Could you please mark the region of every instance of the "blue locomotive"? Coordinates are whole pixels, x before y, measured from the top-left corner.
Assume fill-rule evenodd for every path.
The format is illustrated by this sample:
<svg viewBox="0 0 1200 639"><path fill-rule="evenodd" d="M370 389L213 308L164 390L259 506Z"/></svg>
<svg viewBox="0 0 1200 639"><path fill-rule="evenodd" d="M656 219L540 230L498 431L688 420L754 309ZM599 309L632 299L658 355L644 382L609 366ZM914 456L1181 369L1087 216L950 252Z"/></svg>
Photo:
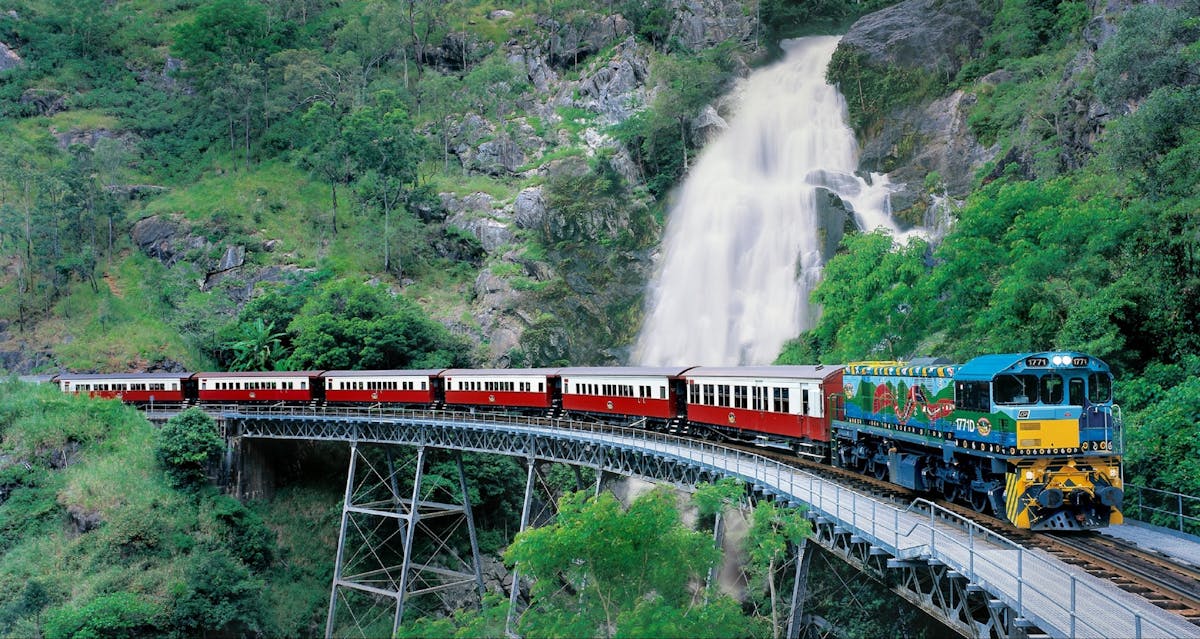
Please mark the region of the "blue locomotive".
<svg viewBox="0 0 1200 639"><path fill-rule="evenodd" d="M975 510L998 513L1020 528L1036 530L1086 530L1121 522L1122 482L1120 462L1122 435L1119 409L1112 403L1112 378L1108 365L1096 358L1077 352L1047 352L980 356L960 366L930 363L865 362L846 365L842 398L834 399L835 462L915 490L939 492L947 498L970 504Z"/></svg>

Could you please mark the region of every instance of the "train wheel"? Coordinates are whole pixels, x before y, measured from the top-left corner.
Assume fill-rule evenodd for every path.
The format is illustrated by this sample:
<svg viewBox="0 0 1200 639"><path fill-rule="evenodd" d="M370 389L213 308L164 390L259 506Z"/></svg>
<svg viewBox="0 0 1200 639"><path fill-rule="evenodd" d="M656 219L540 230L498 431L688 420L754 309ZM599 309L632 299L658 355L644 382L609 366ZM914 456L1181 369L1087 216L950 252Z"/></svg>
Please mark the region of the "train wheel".
<svg viewBox="0 0 1200 639"><path fill-rule="evenodd" d="M946 501L953 502L959 501L960 487L956 484L945 482L942 486L942 491L943 497Z"/></svg>
<svg viewBox="0 0 1200 639"><path fill-rule="evenodd" d="M977 512L984 513L988 509L989 501L987 494L985 492L975 491L971 491L969 497L970 506Z"/></svg>
<svg viewBox="0 0 1200 639"><path fill-rule="evenodd" d="M872 473L875 478L882 480L886 478L888 473L888 469L886 464L876 462L872 464Z"/></svg>

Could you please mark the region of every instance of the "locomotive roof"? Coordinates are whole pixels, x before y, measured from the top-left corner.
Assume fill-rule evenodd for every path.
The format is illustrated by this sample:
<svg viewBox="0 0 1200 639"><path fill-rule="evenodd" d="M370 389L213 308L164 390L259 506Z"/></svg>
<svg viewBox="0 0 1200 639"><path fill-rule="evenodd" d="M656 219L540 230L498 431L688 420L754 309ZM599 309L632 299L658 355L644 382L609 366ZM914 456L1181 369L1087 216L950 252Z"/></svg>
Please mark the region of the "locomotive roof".
<svg viewBox="0 0 1200 639"><path fill-rule="evenodd" d="M560 369L556 368L519 368L515 369L449 369L442 371L441 376L444 377L467 376L519 376L524 375L549 376L557 376Z"/></svg>
<svg viewBox="0 0 1200 639"><path fill-rule="evenodd" d="M428 376L430 377L439 375L445 369L415 369L413 370L330 370L324 371L323 376L328 377L332 376L345 377L368 377L391 376Z"/></svg>
<svg viewBox="0 0 1200 639"><path fill-rule="evenodd" d="M559 376L578 376L582 375L619 377L628 376L651 376L678 377L691 368L675 366L649 367L629 366L625 367L573 367L558 369Z"/></svg>
<svg viewBox="0 0 1200 639"><path fill-rule="evenodd" d="M1077 358L1086 358L1088 362L1086 369L1094 371L1109 371L1108 366L1101 360L1076 351L1063 351L1032 352L985 355L977 357L958 367L955 378L961 380L980 380L984 381L992 379L996 374L1016 368L1026 368L1025 362L1029 358L1044 357L1051 361L1055 356L1064 356L1072 359ZM1057 367L1033 365L1028 367L1037 370L1044 370Z"/></svg>
<svg viewBox="0 0 1200 639"><path fill-rule="evenodd" d="M686 377L720 377L755 378L826 378L839 372L844 368L840 365L780 365L775 366L716 367L710 366L703 366L692 368L686 371Z"/></svg>

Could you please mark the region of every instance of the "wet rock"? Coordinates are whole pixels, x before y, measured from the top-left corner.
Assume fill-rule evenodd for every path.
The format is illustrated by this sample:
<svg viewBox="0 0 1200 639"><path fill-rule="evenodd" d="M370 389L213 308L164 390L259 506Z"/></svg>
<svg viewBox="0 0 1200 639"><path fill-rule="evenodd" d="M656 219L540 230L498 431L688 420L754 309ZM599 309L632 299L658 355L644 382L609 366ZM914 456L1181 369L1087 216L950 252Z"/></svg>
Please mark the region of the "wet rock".
<svg viewBox="0 0 1200 639"><path fill-rule="evenodd" d="M693 133L700 142L701 147L712 141L728 128L728 124L718 113L715 107L711 105L706 105L698 116L691 121L690 125Z"/></svg>
<svg viewBox="0 0 1200 639"><path fill-rule="evenodd" d="M857 49L866 53L870 62L878 67L897 67L935 72L946 78L952 77L981 44L983 31L992 21L994 14L981 0L907 0L867 15L855 22L839 44L839 49L845 47Z"/></svg>

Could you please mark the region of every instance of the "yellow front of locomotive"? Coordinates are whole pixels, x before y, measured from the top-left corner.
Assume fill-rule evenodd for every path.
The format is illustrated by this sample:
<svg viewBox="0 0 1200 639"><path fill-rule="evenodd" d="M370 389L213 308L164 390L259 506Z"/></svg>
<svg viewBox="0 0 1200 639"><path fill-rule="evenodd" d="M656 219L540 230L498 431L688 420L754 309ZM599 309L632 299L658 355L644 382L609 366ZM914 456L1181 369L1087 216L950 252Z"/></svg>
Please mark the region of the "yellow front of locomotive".
<svg viewBox="0 0 1200 639"><path fill-rule="evenodd" d="M1029 354L1005 371L997 372L992 381L993 409L1005 415L1011 435L1008 439L1008 470L1005 477L1005 515L1016 527L1034 530L1086 530L1122 523L1123 482L1121 468L1122 427L1119 408L1112 403L1112 378L1106 363L1078 352Z"/></svg>

